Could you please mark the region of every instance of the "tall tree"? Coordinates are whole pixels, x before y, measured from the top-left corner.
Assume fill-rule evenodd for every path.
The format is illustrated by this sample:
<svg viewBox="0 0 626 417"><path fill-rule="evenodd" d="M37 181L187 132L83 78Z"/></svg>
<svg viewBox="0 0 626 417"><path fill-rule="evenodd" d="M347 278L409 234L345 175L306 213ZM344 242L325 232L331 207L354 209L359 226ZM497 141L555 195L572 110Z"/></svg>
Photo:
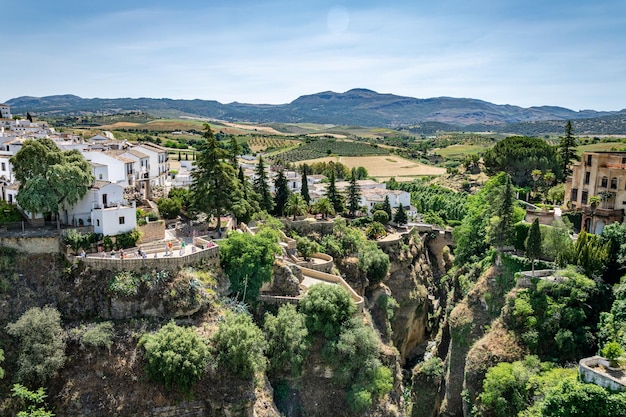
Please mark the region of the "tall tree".
<svg viewBox="0 0 626 417"><path fill-rule="evenodd" d="M559 146L559 152L561 159L561 170L563 179L572 174L571 163L580 159L576 151L576 149L578 144L574 136L571 121L567 121L565 128L565 136L561 138Z"/></svg>
<svg viewBox="0 0 626 417"><path fill-rule="evenodd" d="M402 204L400 204L397 209L393 219L394 221L397 225L401 225L406 224L408 219L407 216L406 210L404 208Z"/></svg>
<svg viewBox="0 0 626 417"><path fill-rule="evenodd" d="M515 196L510 175L506 175L505 182L492 197L498 200L491 200L494 207L493 216L490 221L488 236L490 243L496 247L501 248L507 245L511 244L514 234L514 208Z"/></svg>
<svg viewBox="0 0 626 417"><path fill-rule="evenodd" d="M535 260L541 256L542 252L542 238L540 230L538 218L535 218L530 228L525 244L525 256L531 260L531 264L532 274L534 277L534 272Z"/></svg>
<svg viewBox="0 0 626 417"><path fill-rule="evenodd" d="M311 200L308 187L308 176L307 178L309 168L307 164L303 164L302 167L302 181L301 190L300 194L306 202L308 204L310 204Z"/></svg>
<svg viewBox="0 0 626 417"><path fill-rule="evenodd" d="M325 220L329 214L335 214L334 208L331 201L326 197L322 197L315 202L312 206L313 213L322 215Z"/></svg>
<svg viewBox="0 0 626 417"><path fill-rule="evenodd" d="M238 168L238 162L237 158L241 153L242 149L238 142L237 141L234 135L231 135L230 146L230 161L232 166L236 169Z"/></svg>
<svg viewBox="0 0 626 417"><path fill-rule="evenodd" d="M331 171L329 175L329 181L326 192L326 197L329 199L333 206L334 212L338 213L342 212L344 208L343 203L341 196L336 187L336 179L335 172Z"/></svg>
<svg viewBox="0 0 626 417"><path fill-rule="evenodd" d="M259 203L260 208L268 212L271 212L273 208L273 202L271 194L269 185L267 172L265 170L265 165L262 156L259 156L259 161L255 170L255 177L253 181L253 187L254 191L258 194L260 198Z"/></svg>
<svg viewBox="0 0 626 417"><path fill-rule="evenodd" d="M290 193L288 186L288 182L286 178L282 169L280 169L275 179L274 183L275 187L274 208L274 214L277 216L282 216L284 212L286 203L287 203Z"/></svg>
<svg viewBox="0 0 626 417"><path fill-rule="evenodd" d="M357 176L356 169L352 167L350 180L347 192L347 206L349 212L352 217L356 217L356 213L360 207L361 196L360 187L357 182Z"/></svg>
<svg viewBox="0 0 626 417"><path fill-rule="evenodd" d="M385 200L384 198L383 204L381 209L387 213L388 217L388 219L392 219L392 210L390 202L388 195L385 195Z"/></svg>
<svg viewBox="0 0 626 417"><path fill-rule="evenodd" d="M71 206L77 203L87 192L94 179L89 164L78 150L63 151L50 139L44 138L35 140L27 140L22 147L10 160L14 170L15 178L20 183L17 200L21 207L33 214L45 214L50 213L57 214L60 206L65 205Z"/></svg>
<svg viewBox="0 0 626 417"><path fill-rule="evenodd" d="M233 190L239 188L235 170L231 164L226 161L228 155L226 151L220 147L209 124L205 123L203 136L206 141L201 148L197 158L197 169L192 172L192 183L190 188L193 204L196 209L216 218L218 231L221 236L221 226L220 221L221 217L226 211L231 209L233 204Z"/></svg>

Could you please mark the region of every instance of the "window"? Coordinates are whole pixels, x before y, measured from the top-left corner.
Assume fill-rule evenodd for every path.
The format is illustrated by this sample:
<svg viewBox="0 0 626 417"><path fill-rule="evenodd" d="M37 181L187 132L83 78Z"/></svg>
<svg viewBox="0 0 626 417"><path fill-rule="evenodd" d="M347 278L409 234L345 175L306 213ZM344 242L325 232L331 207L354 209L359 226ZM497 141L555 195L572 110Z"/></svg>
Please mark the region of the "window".
<svg viewBox="0 0 626 417"><path fill-rule="evenodd" d="M587 204L588 196L588 192L587 190L583 190L581 198L581 203L584 204L582 205Z"/></svg>
<svg viewBox="0 0 626 417"><path fill-rule="evenodd" d="M124 216L120 216L119 219L119 223L120 225L125 224L125 218Z"/></svg>
<svg viewBox="0 0 626 417"><path fill-rule="evenodd" d="M587 160L586 165L592 165L592 155L587 155Z"/></svg>
<svg viewBox="0 0 626 417"><path fill-rule="evenodd" d="M606 188L608 184L608 179L605 175L604 177L602 177L601 181L601 185L599 186Z"/></svg>
<svg viewBox="0 0 626 417"><path fill-rule="evenodd" d="M585 184L589 184L590 178L590 173L588 170L585 174L585 178L584 182Z"/></svg>
<svg viewBox="0 0 626 417"><path fill-rule="evenodd" d="M578 190L577 188L573 188L571 192L571 200L573 201L577 201L578 197Z"/></svg>
<svg viewBox="0 0 626 417"><path fill-rule="evenodd" d="M623 165L626 164L626 157L622 157L621 162Z"/></svg>
<svg viewBox="0 0 626 417"><path fill-rule="evenodd" d="M99 228L100 224L100 220L98 219L96 219L96 224Z"/></svg>
<svg viewBox="0 0 626 417"><path fill-rule="evenodd" d="M6 170L6 167L5 162L2 162L1 165L1 170L4 171Z"/></svg>
<svg viewBox="0 0 626 417"><path fill-rule="evenodd" d="M613 189L617 189L618 181L618 179L616 178L612 178L611 180L611 184L610 188Z"/></svg>
<svg viewBox="0 0 626 417"><path fill-rule="evenodd" d="M103 179L103 175L101 172L99 175L99 180L102 180Z"/></svg>

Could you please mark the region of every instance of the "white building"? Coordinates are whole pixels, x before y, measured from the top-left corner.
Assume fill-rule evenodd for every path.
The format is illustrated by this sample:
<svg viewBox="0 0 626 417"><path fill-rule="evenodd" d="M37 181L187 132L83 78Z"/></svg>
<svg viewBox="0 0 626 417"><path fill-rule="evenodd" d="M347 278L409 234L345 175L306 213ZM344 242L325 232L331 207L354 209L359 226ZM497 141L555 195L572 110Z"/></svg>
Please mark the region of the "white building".
<svg viewBox="0 0 626 417"><path fill-rule="evenodd" d="M148 142L144 142L131 148L149 156L149 177L151 186L165 186L169 169L167 150L161 146Z"/></svg>
<svg viewBox="0 0 626 417"><path fill-rule="evenodd" d="M6 104L0 104L0 118L2 119L6 119L11 120L12 118L12 116L10 110L10 106L9 106Z"/></svg>

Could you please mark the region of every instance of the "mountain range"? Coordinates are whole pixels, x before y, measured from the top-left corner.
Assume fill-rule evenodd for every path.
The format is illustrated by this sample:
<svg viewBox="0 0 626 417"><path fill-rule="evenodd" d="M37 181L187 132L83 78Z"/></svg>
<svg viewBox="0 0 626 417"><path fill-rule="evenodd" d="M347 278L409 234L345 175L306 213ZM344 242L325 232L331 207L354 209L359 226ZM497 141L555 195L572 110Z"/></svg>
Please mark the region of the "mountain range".
<svg viewBox="0 0 626 417"><path fill-rule="evenodd" d="M562 132L562 120L603 119L603 124L626 126L626 109L612 112L588 110L576 111L557 106L522 107L510 105L499 105L476 99L444 97L422 99L381 93L365 89L353 89L343 93L329 91L302 96L287 104L272 105L268 104L248 104L235 102L226 104L213 100L185 100L145 98L83 98L73 95L59 95L43 97L24 96L9 100L6 104L10 105L14 114L36 114L40 116L60 116L90 114L106 114L129 111L141 111L162 117L192 116L230 121L243 121L259 123L313 123L343 125L392 127L409 127L431 122L448 130L491 130L500 131L510 124L542 126L548 130L554 130L557 121L558 132Z"/></svg>

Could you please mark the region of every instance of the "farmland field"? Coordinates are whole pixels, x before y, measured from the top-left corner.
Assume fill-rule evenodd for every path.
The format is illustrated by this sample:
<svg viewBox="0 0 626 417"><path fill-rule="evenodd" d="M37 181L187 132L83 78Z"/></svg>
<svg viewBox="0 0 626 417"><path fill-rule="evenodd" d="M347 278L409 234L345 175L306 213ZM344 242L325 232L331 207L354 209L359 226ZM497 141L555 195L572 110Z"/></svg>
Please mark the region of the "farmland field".
<svg viewBox="0 0 626 417"><path fill-rule="evenodd" d="M435 175L441 175L445 173L446 169L419 163L394 155L380 155L378 156L340 157L331 157L321 158L298 162L298 164L302 163L327 162L340 162L350 168L362 166L367 169L369 176L381 180L386 180L393 176L399 181L410 181L417 177Z"/></svg>
<svg viewBox="0 0 626 417"><path fill-rule="evenodd" d="M284 152L273 154L272 158L279 158L287 162L297 162L303 160L320 158L333 154L341 156L385 155L389 153L388 149L383 149L363 142L353 141L333 140L321 139L309 139L297 147Z"/></svg>
<svg viewBox="0 0 626 417"><path fill-rule="evenodd" d="M626 143L618 142L600 142L596 143L589 144L577 146L577 152L580 156L583 152L610 151L626 151Z"/></svg>
<svg viewBox="0 0 626 417"><path fill-rule="evenodd" d="M442 156L447 159L463 159L467 156L473 154L479 154L483 153L492 146L471 144L457 144L433 150L433 152Z"/></svg>

